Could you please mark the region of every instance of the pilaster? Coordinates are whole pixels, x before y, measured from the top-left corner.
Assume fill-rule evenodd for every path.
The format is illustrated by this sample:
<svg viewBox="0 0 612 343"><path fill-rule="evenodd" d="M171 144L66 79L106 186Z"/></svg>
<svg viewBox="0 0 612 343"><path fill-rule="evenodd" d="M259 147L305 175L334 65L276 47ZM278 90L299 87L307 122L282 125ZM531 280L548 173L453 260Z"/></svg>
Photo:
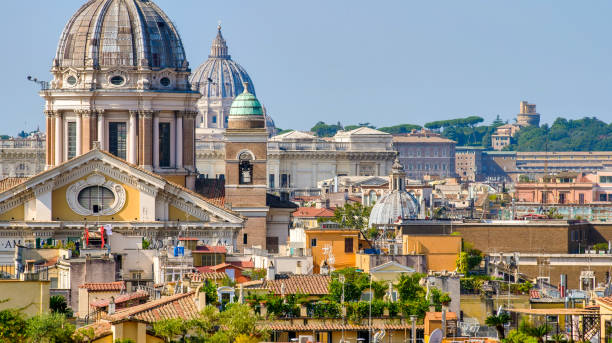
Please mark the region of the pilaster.
<svg viewBox="0 0 612 343"><path fill-rule="evenodd" d="M152 169L153 160L152 155L153 150L152 133L153 126L152 121L154 111L147 110L139 111L139 136L138 134L139 142L139 156L138 165L148 169Z"/></svg>

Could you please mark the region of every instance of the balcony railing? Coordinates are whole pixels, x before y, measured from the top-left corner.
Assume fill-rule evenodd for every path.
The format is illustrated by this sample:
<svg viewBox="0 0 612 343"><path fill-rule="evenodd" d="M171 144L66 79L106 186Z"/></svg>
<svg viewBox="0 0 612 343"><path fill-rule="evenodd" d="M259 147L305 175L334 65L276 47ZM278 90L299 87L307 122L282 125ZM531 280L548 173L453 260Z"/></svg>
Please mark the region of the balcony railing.
<svg viewBox="0 0 612 343"><path fill-rule="evenodd" d="M5 140L0 140L0 149L44 149L46 144L44 140L34 139L7 139Z"/></svg>

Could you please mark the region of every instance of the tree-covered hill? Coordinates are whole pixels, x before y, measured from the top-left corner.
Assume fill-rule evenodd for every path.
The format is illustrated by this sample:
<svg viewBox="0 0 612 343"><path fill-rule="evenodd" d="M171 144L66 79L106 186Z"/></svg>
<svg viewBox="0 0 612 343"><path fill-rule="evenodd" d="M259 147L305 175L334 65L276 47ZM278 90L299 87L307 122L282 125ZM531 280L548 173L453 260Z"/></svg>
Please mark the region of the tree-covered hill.
<svg viewBox="0 0 612 343"><path fill-rule="evenodd" d="M594 117L584 117L586 118L575 120L568 120L563 118L559 118L549 127L546 123L540 127L527 127L518 132L516 136L513 140L513 144L506 148L507 150L526 151L612 151L612 124L608 124Z"/></svg>

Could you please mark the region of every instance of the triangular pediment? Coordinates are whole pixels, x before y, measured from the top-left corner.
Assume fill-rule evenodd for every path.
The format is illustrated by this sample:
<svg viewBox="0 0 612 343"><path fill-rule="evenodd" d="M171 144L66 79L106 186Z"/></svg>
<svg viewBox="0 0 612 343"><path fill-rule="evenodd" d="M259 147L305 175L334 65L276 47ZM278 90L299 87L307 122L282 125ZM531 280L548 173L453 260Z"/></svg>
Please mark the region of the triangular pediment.
<svg viewBox="0 0 612 343"><path fill-rule="evenodd" d="M199 222L209 223L213 226L219 225L228 226L241 226L245 221L239 214L211 203L196 193L165 179L161 176L131 164L104 151L94 150L28 179L21 183L0 192L0 214L13 210L18 212L20 206L26 206L24 220L33 220L27 215L29 207L48 201L52 210L51 220L70 221L88 219L92 214L86 205L82 206L85 196L81 192L89 187L104 188L109 200L101 212L97 209L96 216L104 216L106 220L151 222L166 221ZM93 194L104 193L94 189ZM2 220L21 218L13 216Z"/></svg>
<svg viewBox="0 0 612 343"><path fill-rule="evenodd" d="M404 273L414 273L417 271L416 270L407 266L401 264L394 261L390 261L371 269L372 274L373 273L380 272L384 272L389 273L387 272Z"/></svg>

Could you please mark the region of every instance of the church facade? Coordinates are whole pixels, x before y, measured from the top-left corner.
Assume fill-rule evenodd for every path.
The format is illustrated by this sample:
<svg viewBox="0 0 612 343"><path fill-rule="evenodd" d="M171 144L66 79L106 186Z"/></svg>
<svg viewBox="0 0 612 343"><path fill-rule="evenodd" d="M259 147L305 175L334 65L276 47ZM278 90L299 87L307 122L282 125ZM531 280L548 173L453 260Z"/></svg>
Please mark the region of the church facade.
<svg viewBox="0 0 612 343"><path fill-rule="evenodd" d="M140 242L140 237L157 243L188 236L202 244L224 247L231 254L255 247L277 252L286 243L291 214L295 206L266 192L266 142L268 137L263 107L245 85L241 101L232 101L235 110L228 112L228 127L219 138L229 146L225 159L227 182L214 185L209 192L196 192L195 138L198 114L198 101L202 95L190 82L191 72L180 37L172 22L154 2L142 0L92 0L87 2L70 18L61 36L51 70L54 79L39 93L44 100L47 131L45 146L45 170L28 178L8 178L0 181L0 246L0 265L10 265L13 261L15 245L38 247L74 242L82 249L90 248L88 238L96 236L98 249L114 254L123 254L116 249L141 249L136 246L123 248L129 242ZM112 248L107 235L113 233L132 238ZM100 231L100 227L111 228L110 232Z"/></svg>

